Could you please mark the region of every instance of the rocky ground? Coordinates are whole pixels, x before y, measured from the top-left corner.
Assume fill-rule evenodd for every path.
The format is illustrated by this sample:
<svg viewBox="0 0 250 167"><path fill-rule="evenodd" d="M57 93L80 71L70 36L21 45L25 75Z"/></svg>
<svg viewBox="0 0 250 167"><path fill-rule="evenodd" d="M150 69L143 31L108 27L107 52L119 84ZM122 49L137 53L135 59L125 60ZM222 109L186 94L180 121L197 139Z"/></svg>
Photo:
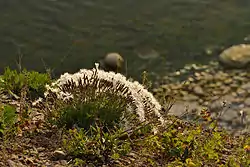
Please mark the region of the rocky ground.
<svg viewBox="0 0 250 167"><path fill-rule="evenodd" d="M17 133L10 133L11 135L15 135L15 137L11 137L7 140L0 140L0 166L3 167L7 166L12 167L22 167L29 166L33 167L38 166L54 167L67 166L67 161L63 160L63 152L57 149L60 144L58 139L61 137L60 131L57 129L49 129L45 127L44 120L44 113L40 112L38 108L32 107L31 109L29 106L29 114L27 119L23 120L22 123L18 125L18 129ZM10 104L16 107L16 111L20 114L22 106L20 104L20 99L1 94L0 104ZM30 102L24 102L31 106Z"/></svg>
<svg viewBox="0 0 250 167"><path fill-rule="evenodd" d="M246 69L224 69L217 63L212 62L211 64L202 66L193 65L187 66L183 69L174 73L173 75L166 77L163 84L158 88L154 90L154 94L159 98L167 95L174 98L176 101L168 113L183 117L184 113L189 112L184 117L189 119L190 115L199 113L204 107L211 112L213 116L218 118L220 125L228 130L238 134L241 133L250 132L250 70ZM182 81L178 80L182 77Z"/></svg>

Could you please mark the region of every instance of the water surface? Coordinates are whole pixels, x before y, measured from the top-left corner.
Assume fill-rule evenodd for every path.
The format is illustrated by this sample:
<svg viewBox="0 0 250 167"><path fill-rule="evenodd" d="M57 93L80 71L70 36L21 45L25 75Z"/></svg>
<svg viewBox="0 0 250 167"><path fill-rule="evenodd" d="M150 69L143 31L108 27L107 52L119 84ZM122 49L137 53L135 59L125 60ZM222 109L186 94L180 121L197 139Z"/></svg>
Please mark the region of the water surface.
<svg viewBox="0 0 250 167"><path fill-rule="evenodd" d="M225 1L211 0L158 0L154 1L150 0L128 0L124 1L114 0L41 0L0 0L0 70L9 65L16 67L15 62L18 56L23 55L22 61L23 67L36 70L42 71L46 68L55 68L55 73L59 74L66 71L74 72L81 68L90 68L102 56L109 52L119 52L126 59L128 68L127 71L128 75L137 77L144 70L152 71L157 74L165 74L170 70L174 70L180 68L188 63L205 63L214 58L216 54L209 56L205 54L206 49L218 52L219 48L245 42L244 38L250 35L250 0L229 0Z"/></svg>

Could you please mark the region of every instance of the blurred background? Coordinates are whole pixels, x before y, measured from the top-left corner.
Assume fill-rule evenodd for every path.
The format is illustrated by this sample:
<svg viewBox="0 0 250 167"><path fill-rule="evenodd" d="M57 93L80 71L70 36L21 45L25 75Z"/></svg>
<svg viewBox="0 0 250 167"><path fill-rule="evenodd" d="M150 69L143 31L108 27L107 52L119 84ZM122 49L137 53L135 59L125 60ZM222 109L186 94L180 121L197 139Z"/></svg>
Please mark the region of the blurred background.
<svg viewBox="0 0 250 167"><path fill-rule="evenodd" d="M58 75L66 71L75 72L82 68L90 68L94 67L94 63L109 52L118 52L124 57L126 64L126 74L136 78L145 70L149 71L152 76L163 76L182 67L186 64L194 63L201 64L206 64L211 60L216 59L218 54L226 47L241 43L249 43L250 37L250 0L229 0L225 1L211 0L158 0L154 1L150 0L127 0L123 1L119 0L20 0L0 0L0 73L7 66L17 69L16 62L21 56L22 67L43 72L46 68L53 69L54 74Z"/></svg>

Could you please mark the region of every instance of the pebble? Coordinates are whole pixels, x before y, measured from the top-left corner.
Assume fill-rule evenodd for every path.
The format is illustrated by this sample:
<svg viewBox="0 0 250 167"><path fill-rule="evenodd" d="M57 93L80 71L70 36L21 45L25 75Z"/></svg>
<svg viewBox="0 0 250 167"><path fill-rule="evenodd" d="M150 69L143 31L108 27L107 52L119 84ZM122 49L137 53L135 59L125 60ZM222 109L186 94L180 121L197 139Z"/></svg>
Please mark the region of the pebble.
<svg viewBox="0 0 250 167"><path fill-rule="evenodd" d="M224 50L219 56L219 60L226 66L234 68L243 68L247 66L249 64L250 60L250 45L248 44L242 44L238 45L232 46Z"/></svg>
<svg viewBox="0 0 250 167"><path fill-rule="evenodd" d="M236 92L232 92L231 94L233 97L237 97L237 93Z"/></svg>
<svg viewBox="0 0 250 167"><path fill-rule="evenodd" d="M249 97L245 99L244 103L245 105L250 106L250 97Z"/></svg>
<svg viewBox="0 0 250 167"><path fill-rule="evenodd" d="M242 85L241 88L246 90L250 90L250 81L247 83Z"/></svg>
<svg viewBox="0 0 250 167"><path fill-rule="evenodd" d="M222 85L222 83L220 82L216 82L215 86L217 87L221 87Z"/></svg>
<svg viewBox="0 0 250 167"><path fill-rule="evenodd" d="M193 77L189 77L187 80L191 82L194 82L195 81Z"/></svg>
<svg viewBox="0 0 250 167"><path fill-rule="evenodd" d="M240 86L238 85L240 84L234 83L230 85L231 88L236 89Z"/></svg>
<svg viewBox="0 0 250 167"><path fill-rule="evenodd" d="M195 94L200 95L204 95L204 93L203 89L199 86L195 86L193 90Z"/></svg>
<svg viewBox="0 0 250 167"><path fill-rule="evenodd" d="M222 89L222 94L224 95L230 93L230 88L228 87L224 87L223 91Z"/></svg>
<svg viewBox="0 0 250 167"><path fill-rule="evenodd" d="M231 78L227 79L224 81L224 84L228 85L232 83L233 81L233 79Z"/></svg>
<svg viewBox="0 0 250 167"><path fill-rule="evenodd" d="M199 99L197 96L190 94L189 94L185 96L184 95L183 100L188 101L195 101Z"/></svg>
<svg viewBox="0 0 250 167"><path fill-rule="evenodd" d="M247 93L244 89L238 88L237 91L238 96L243 97L244 97L248 94Z"/></svg>

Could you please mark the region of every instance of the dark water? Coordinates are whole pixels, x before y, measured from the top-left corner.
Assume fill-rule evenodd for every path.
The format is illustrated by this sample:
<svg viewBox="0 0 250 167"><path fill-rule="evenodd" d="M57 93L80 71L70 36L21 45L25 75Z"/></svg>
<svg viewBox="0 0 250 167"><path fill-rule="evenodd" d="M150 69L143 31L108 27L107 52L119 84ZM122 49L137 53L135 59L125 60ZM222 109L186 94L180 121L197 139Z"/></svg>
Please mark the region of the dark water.
<svg viewBox="0 0 250 167"><path fill-rule="evenodd" d="M43 71L45 67L50 68L55 68L56 74L66 71L74 72L81 68L90 68L102 56L109 52L118 52L126 58L128 68L127 73L131 76L138 76L142 70L152 71L159 74L165 74L167 71L177 69L188 63L205 63L217 55L209 56L205 54L204 50L211 49L217 52L218 48L232 45L233 44L243 43L245 37L250 35L250 0L226 0L222 1L214 0L126 0L23 0L0 0L0 68L2 72L4 67L9 65L15 67L15 61L18 56L22 55L22 65L27 68ZM150 50L154 50L159 55L150 57L146 56Z"/></svg>

